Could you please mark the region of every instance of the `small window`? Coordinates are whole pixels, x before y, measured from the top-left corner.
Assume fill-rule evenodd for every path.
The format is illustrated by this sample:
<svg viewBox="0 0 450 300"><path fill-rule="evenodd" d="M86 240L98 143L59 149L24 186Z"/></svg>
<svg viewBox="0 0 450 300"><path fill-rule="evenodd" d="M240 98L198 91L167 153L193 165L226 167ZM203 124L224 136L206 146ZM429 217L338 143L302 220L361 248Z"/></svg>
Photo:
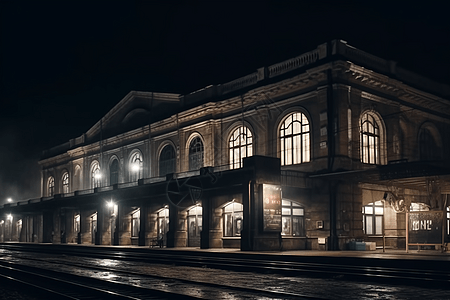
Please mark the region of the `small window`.
<svg viewBox="0 0 450 300"><path fill-rule="evenodd" d="M167 208L163 208L165 209L160 210L158 214L158 239L163 239L165 242L166 240L166 235L169 230L169 209Z"/></svg>
<svg viewBox="0 0 450 300"><path fill-rule="evenodd" d="M383 235L383 225L384 205L384 201L377 201L364 206L363 207L363 228L366 235Z"/></svg>
<svg viewBox="0 0 450 300"><path fill-rule="evenodd" d="M447 207L446 219L447 227L447 235L450 235L450 207Z"/></svg>
<svg viewBox="0 0 450 300"><path fill-rule="evenodd" d="M55 183L54 177L50 176L48 180L48 184L47 195L48 196L50 197L54 195L55 189L54 191Z"/></svg>
<svg viewBox="0 0 450 300"><path fill-rule="evenodd" d="M80 215L78 214L79 215L75 215L74 220L74 233L78 234L79 232L80 234Z"/></svg>
<svg viewBox="0 0 450 300"><path fill-rule="evenodd" d="M129 169L130 181L132 182L137 181L143 177L143 161L142 156L140 152L134 152L131 157L129 163Z"/></svg>
<svg viewBox="0 0 450 300"><path fill-rule="evenodd" d="M91 188L95 188L100 187L100 184L101 176L99 163L96 161L94 161L91 167Z"/></svg>
<svg viewBox="0 0 450 300"><path fill-rule="evenodd" d="M282 199L282 236L293 236L298 237L305 236L304 215L304 209L298 203L288 200Z"/></svg>
<svg viewBox="0 0 450 300"><path fill-rule="evenodd" d="M360 126L360 132L361 162L368 164L380 164L381 162L380 125L374 115L368 112L367 112L362 115Z"/></svg>
<svg viewBox="0 0 450 300"><path fill-rule="evenodd" d="M62 177L62 189L64 194L69 193L69 176L68 172L65 172Z"/></svg>
<svg viewBox="0 0 450 300"><path fill-rule="evenodd" d="M224 207L224 237L240 237L243 226L243 205L239 203L233 202Z"/></svg>
<svg viewBox="0 0 450 300"><path fill-rule="evenodd" d="M204 166L204 148L203 143L199 136L196 136L191 142L189 148L189 171L198 170Z"/></svg>
<svg viewBox="0 0 450 300"><path fill-rule="evenodd" d="M171 145L166 145L162 150L160 155L159 164L159 176L163 176L167 174L174 173L176 172L176 161L175 150L173 146Z"/></svg>
<svg viewBox="0 0 450 300"><path fill-rule="evenodd" d="M114 159L111 164L110 167L110 185L118 184L119 180L119 164L117 159Z"/></svg>
<svg viewBox="0 0 450 300"><path fill-rule="evenodd" d="M140 210L138 210L132 213L132 221L131 236L133 237L137 237L139 236L140 226Z"/></svg>

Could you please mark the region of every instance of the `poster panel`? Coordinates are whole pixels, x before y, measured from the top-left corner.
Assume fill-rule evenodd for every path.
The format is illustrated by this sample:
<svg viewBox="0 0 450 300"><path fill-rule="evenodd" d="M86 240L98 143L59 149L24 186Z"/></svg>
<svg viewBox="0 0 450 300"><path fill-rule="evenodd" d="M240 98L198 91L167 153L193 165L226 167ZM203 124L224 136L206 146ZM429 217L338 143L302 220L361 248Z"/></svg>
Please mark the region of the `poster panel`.
<svg viewBox="0 0 450 300"><path fill-rule="evenodd" d="M282 228L281 203L281 186L267 184L263 184L263 230L273 232L281 232Z"/></svg>
<svg viewBox="0 0 450 300"><path fill-rule="evenodd" d="M409 239L408 244L442 244L442 235L443 213L442 211L421 211L419 212L409 212L408 222L409 226L408 231Z"/></svg>

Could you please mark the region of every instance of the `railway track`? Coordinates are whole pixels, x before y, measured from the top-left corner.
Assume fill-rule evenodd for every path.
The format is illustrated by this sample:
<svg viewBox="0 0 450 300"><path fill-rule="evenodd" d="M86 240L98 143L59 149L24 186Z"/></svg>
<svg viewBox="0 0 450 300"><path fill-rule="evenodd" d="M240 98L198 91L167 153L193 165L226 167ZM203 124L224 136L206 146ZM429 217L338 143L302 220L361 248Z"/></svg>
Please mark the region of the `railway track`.
<svg viewBox="0 0 450 300"><path fill-rule="evenodd" d="M160 276L120 270L106 267L94 267L78 263L60 262L51 262L30 258L20 258L20 262L13 262L0 261L0 276L28 288L32 288L45 298L49 295L56 296L60 299L187 299L252 299L256 297L260 299L325 299L317 297L285 292L264 290L247 287L231 286L170 277ZM135 286L125 283L121 283L115 280L104 280L72 274L75 272L80 272L87 271L102 272L113 274L117 278L126 278L142 282L142 286ZM49 264L59 264L69 268L71 273L62 272L49 269ZM40 267L24 265L22 260L32 260L38 263ZM154 288L156 286L164 286L166 290ZM176 292L170 290L176 285Z"/></svg>
<svg viewBox="0 0 450 300"><path fill-rule="evenodd" d="M46 247L45 253L51 252L73 256L92 257L103 259L111 259L125 261L129 261L197 267L204 267L227 270L266 273L276 273L291 276L315 276L323 278L340 278L347 280L378 282L407 285L432 287L449 289L450 275L448 271L448 262L424 262L410 261L392 266L388 264L393 264L394 260L366 260L362 261L354 260L350 261L346 258L323 259L299 257L282 257L286 260L273 259L277 257L269 255L254 256L230 255L226 253L208 253L208 255L186 251L164 251L144 249L117 249L105 247L96 248L76 247ZM17 245L7 245L7 249L21 251L42 251L41 245L23 248ZM196 284L191 281L184 281L185 284ZM103 267L102 271L113 271ZM307 297L304 295L297 295L301 297Z"/></svg>

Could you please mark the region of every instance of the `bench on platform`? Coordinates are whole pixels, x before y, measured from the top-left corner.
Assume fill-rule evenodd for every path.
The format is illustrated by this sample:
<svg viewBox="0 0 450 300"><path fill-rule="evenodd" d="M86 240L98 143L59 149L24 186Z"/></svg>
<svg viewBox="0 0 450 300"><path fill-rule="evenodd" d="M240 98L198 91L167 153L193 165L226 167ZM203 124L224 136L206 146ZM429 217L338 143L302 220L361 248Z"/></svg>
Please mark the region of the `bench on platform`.
<svg viewBox="0 0 450 300"><path fill-rule="evenodd" d="M163 246L163 239L157 238L156 237L151 239L150 240L149 246L152 248L154 247L158 247L162 248Z"/></svg>

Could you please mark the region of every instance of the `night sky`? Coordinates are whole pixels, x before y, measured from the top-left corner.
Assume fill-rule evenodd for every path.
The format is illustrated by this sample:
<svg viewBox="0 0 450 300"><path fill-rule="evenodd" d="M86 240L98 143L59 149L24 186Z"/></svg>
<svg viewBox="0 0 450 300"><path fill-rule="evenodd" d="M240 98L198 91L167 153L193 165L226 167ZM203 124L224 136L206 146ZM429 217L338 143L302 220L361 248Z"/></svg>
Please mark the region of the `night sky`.
<svg viewBox="0 0 450 300"><path fill-rule="evenodd" d="M335 39L345 39L350 45L385 59L397 61L400 66L440 82L450 84L450 23L444 1L426 1L418 5L408 1L375 1L264 1L244 2L206 1L166 2L100 1L0 1L0 205L10 196L16 201L40 197L40 171L37 162L43 150L63 143L84 133L113 107L131 90L188 93L212 84L224 83L253 72L258 68L282 61L314 49L320 44Z"/></svg>

